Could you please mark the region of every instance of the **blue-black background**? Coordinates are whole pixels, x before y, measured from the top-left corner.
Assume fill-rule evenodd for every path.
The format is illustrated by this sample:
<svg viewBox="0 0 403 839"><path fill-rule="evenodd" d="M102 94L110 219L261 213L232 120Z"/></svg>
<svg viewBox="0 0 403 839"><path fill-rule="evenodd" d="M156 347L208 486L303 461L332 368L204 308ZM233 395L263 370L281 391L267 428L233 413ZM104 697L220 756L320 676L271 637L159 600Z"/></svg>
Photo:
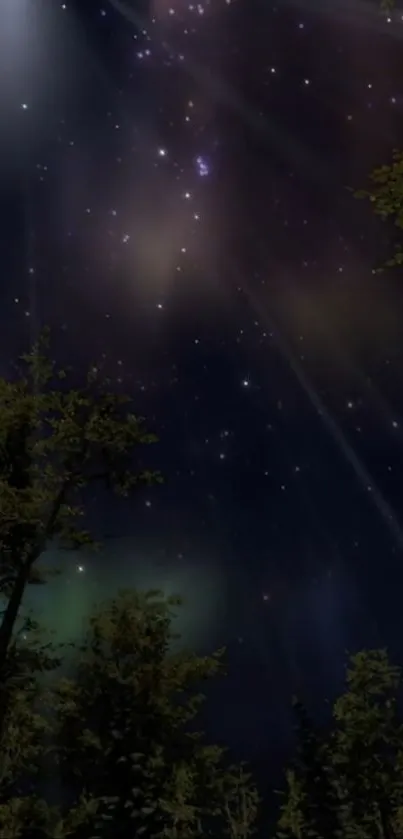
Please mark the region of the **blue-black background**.
<svg viewBox="0 0 403 839"><path fill-rule="evenodd" d="M401 138L403 106L402 63L403 18L397 9L389 19L373 4L348 0L269 4L254 0L213 0L191 4L182 0L54 2L50 0L6 0L7 25L2 35L2 113L0 218L1 286L1 373L7 374L11 360L48 324L52 328L54 354L61 363L73 363L76 375L101 354L116 386L130 393L162 441L150 453L150 463L163 471L165 483L124 503L98 496L89 506L92 525L108 538L102 555L63 559L65 573L34 596L35 606L63 637L79 637L92 602L126 585L157 587L186 598L180 625L185 642L202 651L227 644L230 676L211 691L207 722L209 734L276 775L290 744L290 699L297 692L316 714L341 689L347 650L387 645L396 661L402 660L402 415L403 285L398 274L375 274L372 268L389 254L394 238L346 188L362 186L371 167L386 160Z"/></svg>

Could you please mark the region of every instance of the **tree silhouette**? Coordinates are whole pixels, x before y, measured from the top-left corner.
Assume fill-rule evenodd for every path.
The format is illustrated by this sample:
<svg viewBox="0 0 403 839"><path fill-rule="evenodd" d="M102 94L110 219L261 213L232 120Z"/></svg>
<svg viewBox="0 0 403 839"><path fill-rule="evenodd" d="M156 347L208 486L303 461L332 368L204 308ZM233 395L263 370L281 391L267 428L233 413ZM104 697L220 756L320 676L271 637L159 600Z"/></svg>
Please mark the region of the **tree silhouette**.
<svg viewBox="0 0 403 839"><path fill-rule="evenodd" d="M91 535L80 526L85 511L82 501L82 491L87 485L103 480L111 491L125 495L141 484L150 484L161 480L161 475L139 468L133 456L138 447L155 442L156 437L147 432L143 420L132 413L130 400L113 392L112 386L99 367L92 367L82 388L67 387L67 373L50 361L48 354L48 334L44 333L39 341L28 354L22 357L14 380L0 379L0 589L5 605L0 624L0 746L8 701L5 677L8 655L26 586L45 579L37 567L38 561L52 542L73 549L92 544Z"/></svg>
<svg viewBox="0 0 403 839"><path fill-rule="evenodd" d="M349 839L403 839L403 729L398 712L401 677L399 669L390 663L384 650L363 651L351 657L346 676L346 692L334 703L332 724L325 738L318 740L307 721L306 713L299 710L303 748L286 777L287 789L278 826L278 835L298 839L308 836L324 839L331 836Z"/></svg>
<svg viewBox="0 0 403 839"><path fill-rule="evenodd" d="M369 201L375 214L383 221L392 225L392 232L395 228L400 232L394 243L394 255L385 262L384 266L377 269L378 273L387 268L403 265L403 243L402 239L403 221L403 154L402 150L394 149L390 162L374 169L369 176L369 188L354 192L356 198Z"/></svg>
<svg viewBox="0 0 403 839"><path fill-rule="evenodd" d="M231 767L226 764L224 749L208 744L197 726L198 713L204 698L200 691L202 684L223 671L223 649L205 658L186 652L176 652L170 647L175 637L172 630L173 609L181 602L176 598L165 599L158 591L145 594L128 591L101 607L91 619L88 633L83 645L75 679L62 681L53 699L60 726L59 744L65 785L99 802L93 825L94 834L104 839L112 839L116 836L144 836L148 839L199 839L218 836L245 839L252 836L257 809L257 794L243 766Z"/></svg>

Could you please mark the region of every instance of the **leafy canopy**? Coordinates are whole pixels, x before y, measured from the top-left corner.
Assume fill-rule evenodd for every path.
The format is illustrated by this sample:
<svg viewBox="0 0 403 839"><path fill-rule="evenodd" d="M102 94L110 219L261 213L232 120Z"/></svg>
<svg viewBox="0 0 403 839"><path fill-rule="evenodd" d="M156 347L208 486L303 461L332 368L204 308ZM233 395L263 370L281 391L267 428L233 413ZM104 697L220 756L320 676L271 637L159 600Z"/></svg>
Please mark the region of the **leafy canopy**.
<svg viewBox="0 0 403 839"><path fill-rule="evenodd" d="M259 798L243 766L229 767L223 749L208 744L198 726L199 711L204 701L202 684L223 673L223 649L208 657L175 650L172 644L176 639L172 626L174 610L180 603L179 598L165 598L158 592L140 593L127 590L97 610L91 619L89 629L81 650L76 678L62 682L56 689L53 700L58 720L64 782L100 803L93 824L97 837L115 839L117 825L124 836L144 836L148 839L199 839L211 836L245 839L252 836Z"/></svg>
<svg viewBox="0 0 403 839"><path fill-rule="evenodd" d="M91 367L81 388L69 386L68 373L56 365L49 357L49 335L45 331L39 341L20 360L13 378L0 378L0 593L3 609L0 621L0 782L4 786L9 764L8 754L11 748L14 767L18 762L9 741L18 707L25 714L30 693L28 650L24 650L25 669L19 670L19 690L16 694L15 667L20 652L15 643L27 585L45 582L47 575L37 562L51 544L71 549L95 545L92 536L84 527L86 489L97 481L104 481L110 490L125 496L138 486L161 481L161 475L142 466L138 449L156 441L156 437L148 432L142 419L133 412L129 398L115 392L101 367ZM29 739L20 755L25 762ZM26 696L23 700L23 683Z"/></svg>
<svg viewBox="0 0 403 839"><path fill-rule="evenodd" d="M83 506L76 501L81 490L94 481L104 480L114 492L125 495L142 482L148 484L162 480L159 474L142 469L138 470L132 460L133 451L138 447L155 442L157 438L146 430L143 420L132 412L129 398L113 392L109 381L98 366L91 368L81 389L66 387L66 373L51 362L47 354L48 337L46 332L41 339L22 360L15 382L0 378L0 544L3 580L5 570L12 572L16 564L35 561L53 538L68 548L91 544L91 537L80 525L84 512Z"/></svg>

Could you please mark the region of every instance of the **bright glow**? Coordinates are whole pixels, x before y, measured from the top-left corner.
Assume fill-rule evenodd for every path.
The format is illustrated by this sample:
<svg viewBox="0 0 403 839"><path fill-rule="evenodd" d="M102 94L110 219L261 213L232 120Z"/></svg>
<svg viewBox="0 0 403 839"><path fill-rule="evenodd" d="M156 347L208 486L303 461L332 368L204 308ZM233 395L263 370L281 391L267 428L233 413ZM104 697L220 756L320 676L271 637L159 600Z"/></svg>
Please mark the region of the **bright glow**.
<svg viewBox="0 0 403 839"><path fill-rule="evenodd" d="M5 113L14 113L16 117L2 124L0 153L3 166L8 166L8 160L16 160L16 145L22 153L28 152L25 133L27 128L22 126L18 112L28 112L30 130L40 145L43 135L48 136L50 101L54 103L64 96L65 85L71 88L81 69L77 64L72 67L70 36L76 34L70 30L75 25L73 16L63 13L61 3L45 3L40 0L2 0L0 6L0 112ZM29 154L33 151L31 144Z"/></svg>

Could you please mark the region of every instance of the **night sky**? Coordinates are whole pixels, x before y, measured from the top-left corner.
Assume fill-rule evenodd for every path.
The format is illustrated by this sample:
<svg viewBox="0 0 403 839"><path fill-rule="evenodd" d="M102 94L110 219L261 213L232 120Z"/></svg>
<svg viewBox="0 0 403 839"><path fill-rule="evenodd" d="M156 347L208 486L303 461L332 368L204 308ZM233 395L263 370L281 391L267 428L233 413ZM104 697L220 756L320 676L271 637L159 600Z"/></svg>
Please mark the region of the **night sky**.
<svg viewBox="0 0 403 839"><path fill-rule="evenodd" d="M362 187L371 168L387 160L403 132L402 17L381 15L377 4L350 0L303 0L296 4L258 0L142 0L67 0L3 0L0 42L1 168L1 227L0 374L7 374L10 362L49 324L58 362L73 363L77 380L85 366L104 355L106 368L161 440L150 452L150 466L162 470L166 482L124 502L100 496L90 500L90 520L97 534L108 537L101 555L49 557L64 564L65 575L34 595L35 605L62 637L79 638L91 603L128 584L183 594L186 603L179 623L185 642L202 651L227 644L230 676L214 691L209 730L246 757L283 754L289 740L291 695L296 692L316 711L341 688L346 650L385 645L403 662L403 418L403 278L392 272L378 275L373 268L390 255L390 232L347 189Z"/></svg>

